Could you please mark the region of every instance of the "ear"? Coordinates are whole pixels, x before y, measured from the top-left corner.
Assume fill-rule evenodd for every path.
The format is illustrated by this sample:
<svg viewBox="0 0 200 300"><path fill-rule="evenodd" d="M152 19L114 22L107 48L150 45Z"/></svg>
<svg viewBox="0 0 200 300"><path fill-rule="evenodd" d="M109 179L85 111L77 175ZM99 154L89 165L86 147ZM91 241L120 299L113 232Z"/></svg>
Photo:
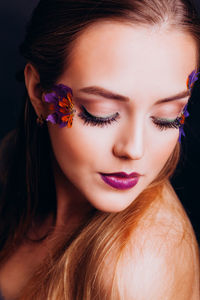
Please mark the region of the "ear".
<svg viewBox="0 0 200 300"><path fill-rule="evenodd" d="M31 63L27 63L27 64L25 67L24 74L25 78L25 82L29 97L32 104L38 117L46 115L45 114L45 106L42 95L42 91L40 85L40 77L36 69Z"/></svg>

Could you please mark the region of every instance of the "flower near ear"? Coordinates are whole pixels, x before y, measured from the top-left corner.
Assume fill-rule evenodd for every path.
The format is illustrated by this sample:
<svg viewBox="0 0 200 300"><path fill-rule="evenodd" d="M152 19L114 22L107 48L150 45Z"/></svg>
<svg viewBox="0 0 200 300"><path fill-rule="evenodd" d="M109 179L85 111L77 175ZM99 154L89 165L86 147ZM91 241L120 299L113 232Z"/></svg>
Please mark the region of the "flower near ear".
<svg viewBox="0 0 200 300"><path fill-rule="evenodd" d="M66 126L69 128L73 127L72 126L74 113L75 111L73 108L72 96L73 94L71 88L68 87L62 84L58 84L60 85L54 85L51 93L46 94L44 98L45 102L49 103L49 111L51 112L46 119L46 121L48 121L52 123L53 124L57 124L62 128Z"/></svg>

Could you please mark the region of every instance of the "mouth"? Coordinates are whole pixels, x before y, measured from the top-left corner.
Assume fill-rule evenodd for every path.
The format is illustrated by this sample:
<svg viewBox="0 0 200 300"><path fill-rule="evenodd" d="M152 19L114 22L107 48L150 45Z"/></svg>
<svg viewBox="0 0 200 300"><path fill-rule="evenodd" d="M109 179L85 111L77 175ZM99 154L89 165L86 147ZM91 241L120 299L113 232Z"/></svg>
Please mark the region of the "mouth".
<svg viewBox="0 0 200 300"><path fill-rule="evenodd" d="M141 175L137 173L133 172L135 173L128 174L123 172L118 172L120 173L111 173L107 174L103 173L100 173L102 180L107 184L116 189L120 190L124 190L133 188L138 182Z"/></svg>

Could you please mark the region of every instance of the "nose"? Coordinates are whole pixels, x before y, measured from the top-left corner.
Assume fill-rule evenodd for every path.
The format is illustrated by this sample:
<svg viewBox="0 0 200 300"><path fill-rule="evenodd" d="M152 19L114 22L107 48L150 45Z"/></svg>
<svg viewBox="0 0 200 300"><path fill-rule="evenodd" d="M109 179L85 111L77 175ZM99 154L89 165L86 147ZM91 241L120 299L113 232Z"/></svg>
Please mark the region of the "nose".
<svg viewBox="0 0 200 300"><path fill-rule="evenodd" d="M131 125L131 126L127 124L126 128L122 129L119 133L113 147L113 154L117 157L121 158L126 159L138 160L142 158L144 154L144 125L140 119L139 121L135 120L134 124Z"/></svg>

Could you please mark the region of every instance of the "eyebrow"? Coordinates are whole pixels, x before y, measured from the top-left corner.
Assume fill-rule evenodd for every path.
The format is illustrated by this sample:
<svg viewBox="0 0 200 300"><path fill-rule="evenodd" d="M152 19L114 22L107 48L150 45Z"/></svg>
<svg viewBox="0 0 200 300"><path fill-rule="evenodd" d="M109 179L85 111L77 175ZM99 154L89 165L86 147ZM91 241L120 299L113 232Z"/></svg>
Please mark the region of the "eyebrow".
<svg viewBox="0 0 200 300"><path fill-rule="evenodd" d="M121 101L126 101L126 102L130 100L128 97L118 94L112 92L103 88L96 86L89 86L91 87L86 87L79 90L81 92L88 94L100 96L109 99L113 99ZM185 97L190 96L190 90L186 90L175 95L159 100L155 103L158 104L173 101L185 98Z"/></svg>
<svg viewBox="0 0 200 300"><path fill-rule="evenodd" d="M80 92L84 92L85 93L100 96L109 99L113 99L123 101L129 101L129 98L125 96L123 96L119 94L117 94L103 88L95 86L90 86L92 87L86 87L79 90Z"/></svg>

